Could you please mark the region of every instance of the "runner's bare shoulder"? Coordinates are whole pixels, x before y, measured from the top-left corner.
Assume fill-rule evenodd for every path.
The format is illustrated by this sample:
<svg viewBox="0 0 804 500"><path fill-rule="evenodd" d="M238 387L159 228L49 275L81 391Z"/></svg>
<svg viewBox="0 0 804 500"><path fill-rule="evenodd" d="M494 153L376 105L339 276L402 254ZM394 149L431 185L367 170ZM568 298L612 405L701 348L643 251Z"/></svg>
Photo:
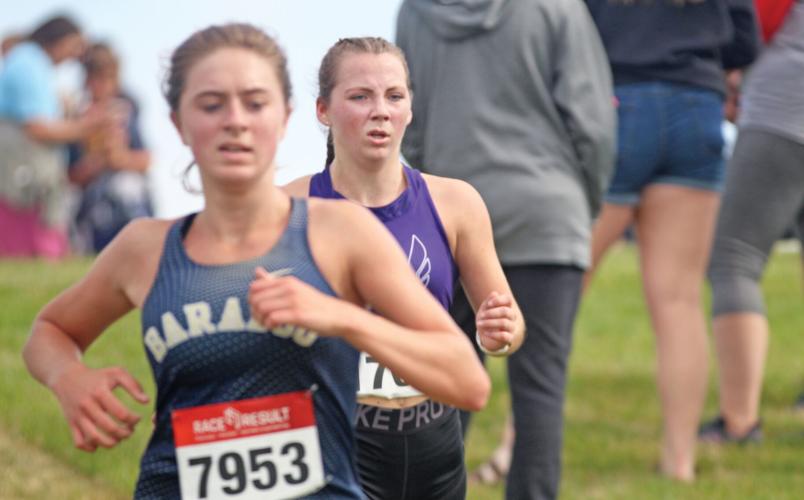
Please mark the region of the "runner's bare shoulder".
<svg viewBox="0 0 804 500"><path fill-rule="evenodd" d="M137 218L126 225L123 229L103 251L98 257L95 267L100 267L116 275L118 285L125 290L131 301L135 306L140 307L152 285L162 255L167 233L169 229L175 220L148 218Z"/></svg>
<svg viewBox="0 0 804 500"><path fill-rule="evenodd" d="M290 196L298 198L307 198L309 195L309 189L310 181L312 176L308 175L296 179L281 187L284 192Z"/></svg>

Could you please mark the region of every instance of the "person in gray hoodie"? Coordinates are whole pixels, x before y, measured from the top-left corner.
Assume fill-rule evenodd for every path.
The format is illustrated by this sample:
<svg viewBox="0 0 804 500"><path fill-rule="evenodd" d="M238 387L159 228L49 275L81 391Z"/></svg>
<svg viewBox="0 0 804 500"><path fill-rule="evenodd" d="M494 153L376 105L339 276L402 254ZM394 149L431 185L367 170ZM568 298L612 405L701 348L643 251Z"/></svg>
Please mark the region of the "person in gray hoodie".
<svg viewBox="0 0 804 500"><path fill-rule="evenodd" d="M397 19L397 42L408 58L413 89L413 119L404 138L402 152L411 165L432 174L463 179L473 185L482 195L491 215L498 255L526 322L527 334L522 348L507 360L516 437L506 491L508 498L556 498L560 477L565 376L584 269L590 264L590 228L613 168L616 126L610 71L602 44L585 5L580 1L516 0L405 0ZM475 335L470 306L456 296L453 315L468 334Z"/></svg>

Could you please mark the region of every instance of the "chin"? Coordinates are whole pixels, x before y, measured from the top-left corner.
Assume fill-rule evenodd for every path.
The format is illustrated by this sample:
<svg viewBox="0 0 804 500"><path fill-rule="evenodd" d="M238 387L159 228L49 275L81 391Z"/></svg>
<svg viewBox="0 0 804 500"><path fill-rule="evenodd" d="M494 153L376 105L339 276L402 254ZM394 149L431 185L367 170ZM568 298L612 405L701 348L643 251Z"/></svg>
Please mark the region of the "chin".
<svg viewBox="0 0 804 500"><path fill-rule="evenodd" d="M258 168L252 165L225 165L216 169L210 173L215 182L228 185L239 184L255 184L259 182L262 177L266 174L268 168Z"/></svg>
<svg viewBox="0 0 804 500"><path fill-rule="evenodd" d="M368 161L377 162L384 162L388 160L392 155L391 149L383 148L374 148L364 153L363 158Z"/></svg>

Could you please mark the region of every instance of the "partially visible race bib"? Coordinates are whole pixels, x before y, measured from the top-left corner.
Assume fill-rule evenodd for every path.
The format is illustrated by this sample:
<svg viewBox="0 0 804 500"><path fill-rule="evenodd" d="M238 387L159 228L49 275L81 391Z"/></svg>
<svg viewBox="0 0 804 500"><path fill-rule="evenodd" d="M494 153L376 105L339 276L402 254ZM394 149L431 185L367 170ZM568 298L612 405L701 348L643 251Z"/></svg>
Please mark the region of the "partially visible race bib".
<svg viewBox="0 0 804 500"><path fill-rule="evenodd" d="M312 391L301 391L278 395L188 408L173 411L172 416L181 494L183 500L228 498L245 499L276 499L295 498L320 490L326 483L312 401Z"/></svg>
<svg viewBox="0 0 804 500"><path fill-rule="evenodd" d="M358 396L373 396L391 399L419 396L423 395L423 393L412 387L403 380L395 375L388 369L375 360L367 353L361 352L359 364L359 385Z"/></svg>

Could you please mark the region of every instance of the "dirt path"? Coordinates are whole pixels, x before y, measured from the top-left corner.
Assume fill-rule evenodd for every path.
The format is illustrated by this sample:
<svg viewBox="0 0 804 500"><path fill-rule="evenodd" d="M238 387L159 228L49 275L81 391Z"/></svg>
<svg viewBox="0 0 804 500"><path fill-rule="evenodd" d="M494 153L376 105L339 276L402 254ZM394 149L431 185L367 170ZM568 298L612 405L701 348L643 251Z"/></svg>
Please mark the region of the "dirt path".
<svg viewBox="0 0 804 500"><path fill-rule="evenodd" d="M108 500L125 498L106 486L86 477L40 450L0 430L0 500L28 500L52 499L79 500Z"/></svg>

